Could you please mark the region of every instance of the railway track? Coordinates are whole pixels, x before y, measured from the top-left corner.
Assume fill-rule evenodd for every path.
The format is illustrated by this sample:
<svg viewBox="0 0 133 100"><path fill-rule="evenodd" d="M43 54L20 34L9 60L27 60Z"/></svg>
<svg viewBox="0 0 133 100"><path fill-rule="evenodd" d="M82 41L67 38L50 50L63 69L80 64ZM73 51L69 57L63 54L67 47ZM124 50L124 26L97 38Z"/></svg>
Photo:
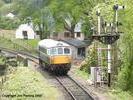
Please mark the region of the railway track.
<svg viewBox="0 0 133 100"><path fill-rule="evenodd" d="M58 80L58 81L64 88L69 94L73 99L74 100L93 100L93 98L81 87L83 86L81 86L74 80L70 77L68 76L59 76L55 78Z"/></svg>
<svg viewBox="0 0 133 100"><path fill-rule="evenodd" d="M72 100L95 100L81 87L83 86L81 86L74 80L70 77L68 76L53 76L65 90L71 97ZM36 56L34 56L30 54L20 51L18 51L8 50L4 48L5 49L1 48L3 49L0 48L0 50L8 52L17 55L15 54L20 54L26 56L24 57L28 57L26 58L36 63L37 64L39 64L38 59L38 57ZM39 65L39 69L42 70L42 69Z"/></svg>
<svg viewBox="0 0 133 100"><path fill-rule="evenodd" d="M38 60L38 56L33 55L26 52L21 51L17 51L13 50L0 47L0 50L3 51L16 55L20 54L26 57L27 59L32 61L38 64L39 64Z"/></svg>

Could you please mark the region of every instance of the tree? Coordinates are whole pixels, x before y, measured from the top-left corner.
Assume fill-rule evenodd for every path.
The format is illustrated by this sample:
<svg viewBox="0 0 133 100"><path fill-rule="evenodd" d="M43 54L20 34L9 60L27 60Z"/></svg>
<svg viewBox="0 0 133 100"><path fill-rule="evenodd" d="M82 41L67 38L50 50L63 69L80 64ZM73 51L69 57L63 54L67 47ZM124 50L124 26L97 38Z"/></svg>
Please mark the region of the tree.
<svg viewBox="0 0 133 100"><path fill-rule="evenodd" d="M78 4L76 0L66 0L68 1L64 0L60 1L58 0L53 0L49 6L52 11L54 18L55 18L57 27L56 26L57 30L61 30L57 28L61 28L63 30L65 29L66 30L70 32L70 34L71 32L73 37L73 35L75 26L80 19L81 17L80 5ZM56 2L58 1L58 3Z"/></svg>
<svg viewBox="0 0 133 100"><path fill-rule="evenodd" d="M133 27L132 29L133 25L133 15L132 17L133 13L132 10L133 10L132 6L133 2L132 0L129 0L125 2L119 2L125 5L126 7L125 11L124 12L120 12L120 16L123 16L119 19L122 20L123 24L122 28L124 32L125 33L121 36L121 40L119 44L121 46L119 46L122 53L121 52L121 56L122 64L120 72L119 70L118 83L118 87L119 87L124 90L126 91L130 91L133 92L133 77L132 79L133 75L133 51L132 53L133 49Z"/></svg>
<svg viewBox="0 0 133 100"><path fill-rule="evenodd" d="M39 26L40 33L40 37L41 39L48 38L50 35L51 34L55 31L55 24L54 19L49 8L45 7L45 8L41 10L41 17L37 18L34 20L35 24L37 24L38 28Z"/></svg>

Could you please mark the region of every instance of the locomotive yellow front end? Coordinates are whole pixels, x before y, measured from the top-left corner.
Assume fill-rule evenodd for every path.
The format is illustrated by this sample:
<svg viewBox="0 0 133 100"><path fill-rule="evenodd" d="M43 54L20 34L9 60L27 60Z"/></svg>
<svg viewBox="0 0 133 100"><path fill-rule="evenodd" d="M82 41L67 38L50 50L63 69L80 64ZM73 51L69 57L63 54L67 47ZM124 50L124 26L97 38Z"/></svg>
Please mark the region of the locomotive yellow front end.
<svg viewBox="0 0 133 100"><path fill-rule="evenodd" d="M51 64L67 64L71 63L71 56L69 55L59 55L55 56L52 56L51 59Z"/></svg>
<svg viewBox="0 0 133 100"><path fill-rule="evenodd" d="M56 47L55 47L51 49L51 53L53 54L50 58L51 69L57 73L65 75L63 74L65 74L70 70L71 66L71 49L68 45L67 47L65 46L66 47L62 46L58 46Z"/></svg>

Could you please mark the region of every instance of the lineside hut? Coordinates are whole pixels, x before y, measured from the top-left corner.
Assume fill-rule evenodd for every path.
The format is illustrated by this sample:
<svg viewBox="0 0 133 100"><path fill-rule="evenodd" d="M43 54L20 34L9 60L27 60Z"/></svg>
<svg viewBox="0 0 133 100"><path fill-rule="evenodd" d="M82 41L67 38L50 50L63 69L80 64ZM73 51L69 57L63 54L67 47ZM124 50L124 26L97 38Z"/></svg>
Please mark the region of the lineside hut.
<svg viewBox="0 0 133 100"><path fill-rule="evenodd" d="M76 39L69 39L65 40L62 40L65 42L69 44L70 46L71 44L72 52L72 56L73 60L77 60L81 59L81 60L85 58L86 56L86 55L88 44L87 44L84 42L80 40Z"/></svg>
<svg viewBox="0 0 133 100"><path fill-rule="evenodd" d="M27 24L21 24L17 30L16 31L16 38L21 39L35 39L36 35L36 34L33 29L31 25Z"/></svg>
<svg viewBox="0 0 133 100"><path fill-rule="evenodd" d="M11 12L9 13L4 17L11 19L14 19L15 17L15 15Z"/></svg>

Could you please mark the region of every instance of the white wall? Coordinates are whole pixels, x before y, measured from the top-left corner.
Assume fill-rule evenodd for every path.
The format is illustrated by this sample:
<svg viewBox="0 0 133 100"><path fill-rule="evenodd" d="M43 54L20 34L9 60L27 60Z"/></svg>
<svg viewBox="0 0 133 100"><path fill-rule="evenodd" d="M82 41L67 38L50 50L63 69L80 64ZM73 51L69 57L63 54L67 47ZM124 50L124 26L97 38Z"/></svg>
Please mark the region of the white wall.
<svg viewBox="0 0 133 100"><path fill-rule="evenodd" d="M72 52L72 59L76 59L77 57L77 48L73 46L71 46Z"/></svg>
<svg viewBox="0 0 133 100"><path fill-rule="evenodd" d="M74 37L77 39L82 40L84 40L85 37L83 33L80 33L80 37L77 37L77 33L74 33Z"/></svg>
<svg viewBox="0 0 133 100"><path fill-rule="evenodd" d="M23 31L27 31L28 39L35 39L36 34L30 26L26 24L21 24L23 25L20 25L18 29L16 31L16 38L20 39L24 39L23 32Z"/></svg>

